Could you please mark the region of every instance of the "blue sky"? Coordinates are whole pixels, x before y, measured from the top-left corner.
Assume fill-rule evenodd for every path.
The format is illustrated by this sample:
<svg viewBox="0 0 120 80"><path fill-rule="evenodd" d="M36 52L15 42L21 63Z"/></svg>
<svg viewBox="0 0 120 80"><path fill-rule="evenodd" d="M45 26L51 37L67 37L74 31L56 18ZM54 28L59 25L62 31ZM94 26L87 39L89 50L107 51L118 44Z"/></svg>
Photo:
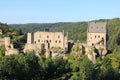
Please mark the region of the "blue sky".
<svg viewBox="0 0 120 80"><path fill-rule="evenodd" d="M46 23L63 22L71 22L86 21L98 19L109 19L113 18L120 17L120 0L0 0L0 22L11 24L16 23Z"/></svg>

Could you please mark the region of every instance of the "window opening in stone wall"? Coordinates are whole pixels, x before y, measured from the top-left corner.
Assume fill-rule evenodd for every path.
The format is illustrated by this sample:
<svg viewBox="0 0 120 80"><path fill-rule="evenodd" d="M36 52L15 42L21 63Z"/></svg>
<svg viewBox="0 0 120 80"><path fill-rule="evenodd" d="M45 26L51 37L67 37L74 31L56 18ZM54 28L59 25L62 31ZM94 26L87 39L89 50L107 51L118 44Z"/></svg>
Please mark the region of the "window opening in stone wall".
<svg viewBox="0 0 120 80"><path fill-rule="evenodd" d="M37 41L40 42L40 40Z"/></svg>
<svg viewBox="0 0 120 80"><path fill-rule="evenodd" d="M102 45L104 45L104 38L102 36Z"/></svg>
<svg viewBox="0 0 120 80"><path fill-rule="evenodd" d="M49 38L49 35L47 35L47 38Z"/></svg>
<svg viewBox="0 0 120 80"><path fill-rule="evenodd" d="M51 43L51 40L50 41Z"/></svg>
<svg viewBox="0 0 120 80"><path fill-rule="evenodd" d="M100 38L100 35L98 35L98 38Z"/></svg>
<svg viewBox="0 0 120 80"><path fill-rule="evenodd" d="M59 42L60 43L61 43L60 39Z"/></svg>
<svg viewBox="0 0 120 80"><path fill-rule="evenodd" d="M48 40L45 41L48 43Z"/></svg>
<svg viewBox="0 0 120 80"><path fill-rule="evenodd" d="M57 37L60 38L60 36Z"/></svg>
<svg viewBox="0 0 120 80"><path fill-rule="evenodd" d="M57 43L57 39L55 42Z"/></svg>
<svg viewBox="0 0 120 80"><path fill-rule="evenodd" d="M96 39L96 34L95 37Z"/></svg>
<svg viewBox="0 0 120 80"><path fill-rule="evenodd" d="M50 43L48 43L48 49L50 49Z"/></svg>
<svg viewBox="0 0 120 80"><path fill-rule="evenodd" d="M92 46L94 46L94 43L92 43Z"/></svg>

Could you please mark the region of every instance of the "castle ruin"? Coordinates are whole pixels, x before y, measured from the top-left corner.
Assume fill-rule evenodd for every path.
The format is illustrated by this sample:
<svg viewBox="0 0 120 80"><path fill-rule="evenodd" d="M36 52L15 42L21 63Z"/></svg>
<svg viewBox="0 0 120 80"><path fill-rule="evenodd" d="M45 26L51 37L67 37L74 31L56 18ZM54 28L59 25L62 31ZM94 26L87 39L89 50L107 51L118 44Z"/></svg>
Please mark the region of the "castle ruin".
<svg viewBox="0 0 120 80"><path fill-rule="evenodd" d="M64 31L62 32L57 32L41 31L36 31L38 32L27 33L27 43L25 45L23 52L26 53L33 51L34 51L37 56L39 56L43 53L47 54L45 55L47 56L51 55L51 57L61 56L65 56L65 54L68 50L68 34L67 32L66 37ZM108 40L108 35L107 22L97 22L93 21L95 22L88 22L87 35L87 43L85 44L76 44L74 45L79 45L80 50L83 50L79 52L81 53L85 53L92 62L95 63L96 59L96 55L98 55L103 56L107 54L107 50L108 46L107 42ZM6 38L1 38L0 41L0 46L5 45L5 50L6 48L5 55L20 53L19 52L17 49L14 49L13 44L10 43L10 37L4 37ZM2 30L0 30L0 34L2 34Z"/></svg>
<svg viewBox="0 0 120 80"><path fill-rule="evenodd" d="M95 46L98 50L98 46L104 49L107 49L107 34L108 36L107 27L107 22L90 22L88 23L87 36L87 46Z"/></svg>
<svg viewBox="0 0 120 80"><path fill-rule="evenodd" d="M89 59L94 62L96 61L96 55L101 55L99 56L106 55L107 51L107 48L108 44L107 43L108 39L108 35L107 22L90 22L88 23L87 36L87 43L86 52L88 56Z"/></svg>
<svg viewBox="0 0 120 80"><path fill-rule="evenodd" d="M49 50L53 51L52 50L52 49L57 48L59 48L67 51L68 47L68 41L67 43L68 39L68 36L65 36L64 31L62 32L51 32L41 31L37 31L39 32L27 33L27 43L25 44L24 53L30 52L31 51L35 51L35 53L40 54L43 49L47 52Z"/></svg>
<svg viewBox="0 0 120 80"><path fill-rule="evenodd" d="M20 52L12 46L14 45L12 44L11 43L10 37L3 37L5 38L0 38L0 46L4 46L5 48L5 55L16 54L18 54Z"/></svg>
<svg viewBox="0 0 120 80"><path fill-rule="evenodd" d="M78 44L78 43L73 46L79 46L80 49L81 47L81 54L86 54L88 56L89 60L93 62L94 64L96 61L96 56L103 56L107 54L108 42L107 44L108 39L108 35L107 22L88 22L87 35L87 43L83 44L84 43Z"/></svg>

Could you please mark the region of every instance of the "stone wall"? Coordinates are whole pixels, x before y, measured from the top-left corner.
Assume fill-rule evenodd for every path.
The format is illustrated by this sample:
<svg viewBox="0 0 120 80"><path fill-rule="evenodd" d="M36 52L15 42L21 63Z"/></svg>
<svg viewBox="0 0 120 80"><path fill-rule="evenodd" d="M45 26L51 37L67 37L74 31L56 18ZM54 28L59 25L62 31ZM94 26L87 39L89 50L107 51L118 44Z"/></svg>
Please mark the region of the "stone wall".
<svg viewBox="0 0 120 80"><path fill-rule="evenodd" d="M107 33L108 35L107 30L107 23L105 22L89 22L88 26L87 35L87 46L96 46L97 45L106 47L104 48L107 49L107 38L106 40L107 36Z"/></svg>
<svg viewBox="0 0 120 80"><path fill-rule="evenodd" d="M11 42L10 37L3 37L5 38L1 38L0 41L0 46L4 45L5 49L6 49L5 54L5 55L18 54L19 52L16 48L15 50L12 43L11 45Z"/></svg>
<svg viewBox="0 0 120 80"><path fill-rule="evenodd" d="M99 45L100 46L104 46L106 50L107 41L106 43L106 33L87 33L87 44L88 46L92 46L95 45L93 46ZM103 40L103 41L102 42L102 40Z"/></svg>
<svg viewBox="0 0 120 80"><path fill-rule="evenodd" d="M64 32L47 32L37 31L39 32L29 33L27 35L27 43L25 44L24 53L31 51L33 51L37 52L35 51L39 52L44 45L44 48L46 51L51 49L55 47L58 47L65 50L66 49L67 51L68 47L68 43L67 40L68 42L68 37L64 35Z"/></svg>
<svg viewBox="0 0 120 80"><path fill-rule="evenodd" d="M5 55L17 54L20 52L16 49L9 49L5 51Z"/></svg>

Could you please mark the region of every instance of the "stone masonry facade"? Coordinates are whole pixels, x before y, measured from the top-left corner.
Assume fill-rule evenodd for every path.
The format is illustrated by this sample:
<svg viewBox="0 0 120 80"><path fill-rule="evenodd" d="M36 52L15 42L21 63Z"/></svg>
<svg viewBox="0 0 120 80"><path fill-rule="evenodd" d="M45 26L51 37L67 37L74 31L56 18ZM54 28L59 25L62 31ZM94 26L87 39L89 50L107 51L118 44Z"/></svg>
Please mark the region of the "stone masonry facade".
<svg viewBox="0 0 120 80"><path fill-rule="evenodd" d="M44 50L47 56L51 54L51 52L53 56L58 55L65 54L66 51L68 51L68 34L67 32L65 36L64 30L63 32L57 32L41 31L36 31L38 32L27 33L27 43L25 45L23 52L26 53L33 51L37 54L35 55L40 55L42 52ZM107 49L108 45L107 40L108 42L108 35L107 22L97 22L93 21L95 22L88 22L87 35L87 43L79 45L79 46L83 46L81 47L85 49L81 49L82 51L80 52L85 52L85 53L92 62L95 63L96 59L96 55L103 55L103 56L107 54ZM5 50L6 48L5 55L20 53L19 52L17 49L14 49L13 44L10 43L10 37L4 37L6 38L1 38L0 41L0 46L5 45ZM2 34L2 30L0 30L1 33L0 34Z"/></svg>
<svg viewBox="0 0 120 80"><path fill-rule="evenodd" d="M37 53L41 53L42 48L43 49L47 50L46 51L51 49L54 48L58 47L58 48L66 50L68 49L68 41L67 43L68 39L68 36L65 36L64 31L62 32L51 32L41 31L37 31L39 32L27 33L27 43L25 44L24 53L32 51L35 51Z"/></svg>

